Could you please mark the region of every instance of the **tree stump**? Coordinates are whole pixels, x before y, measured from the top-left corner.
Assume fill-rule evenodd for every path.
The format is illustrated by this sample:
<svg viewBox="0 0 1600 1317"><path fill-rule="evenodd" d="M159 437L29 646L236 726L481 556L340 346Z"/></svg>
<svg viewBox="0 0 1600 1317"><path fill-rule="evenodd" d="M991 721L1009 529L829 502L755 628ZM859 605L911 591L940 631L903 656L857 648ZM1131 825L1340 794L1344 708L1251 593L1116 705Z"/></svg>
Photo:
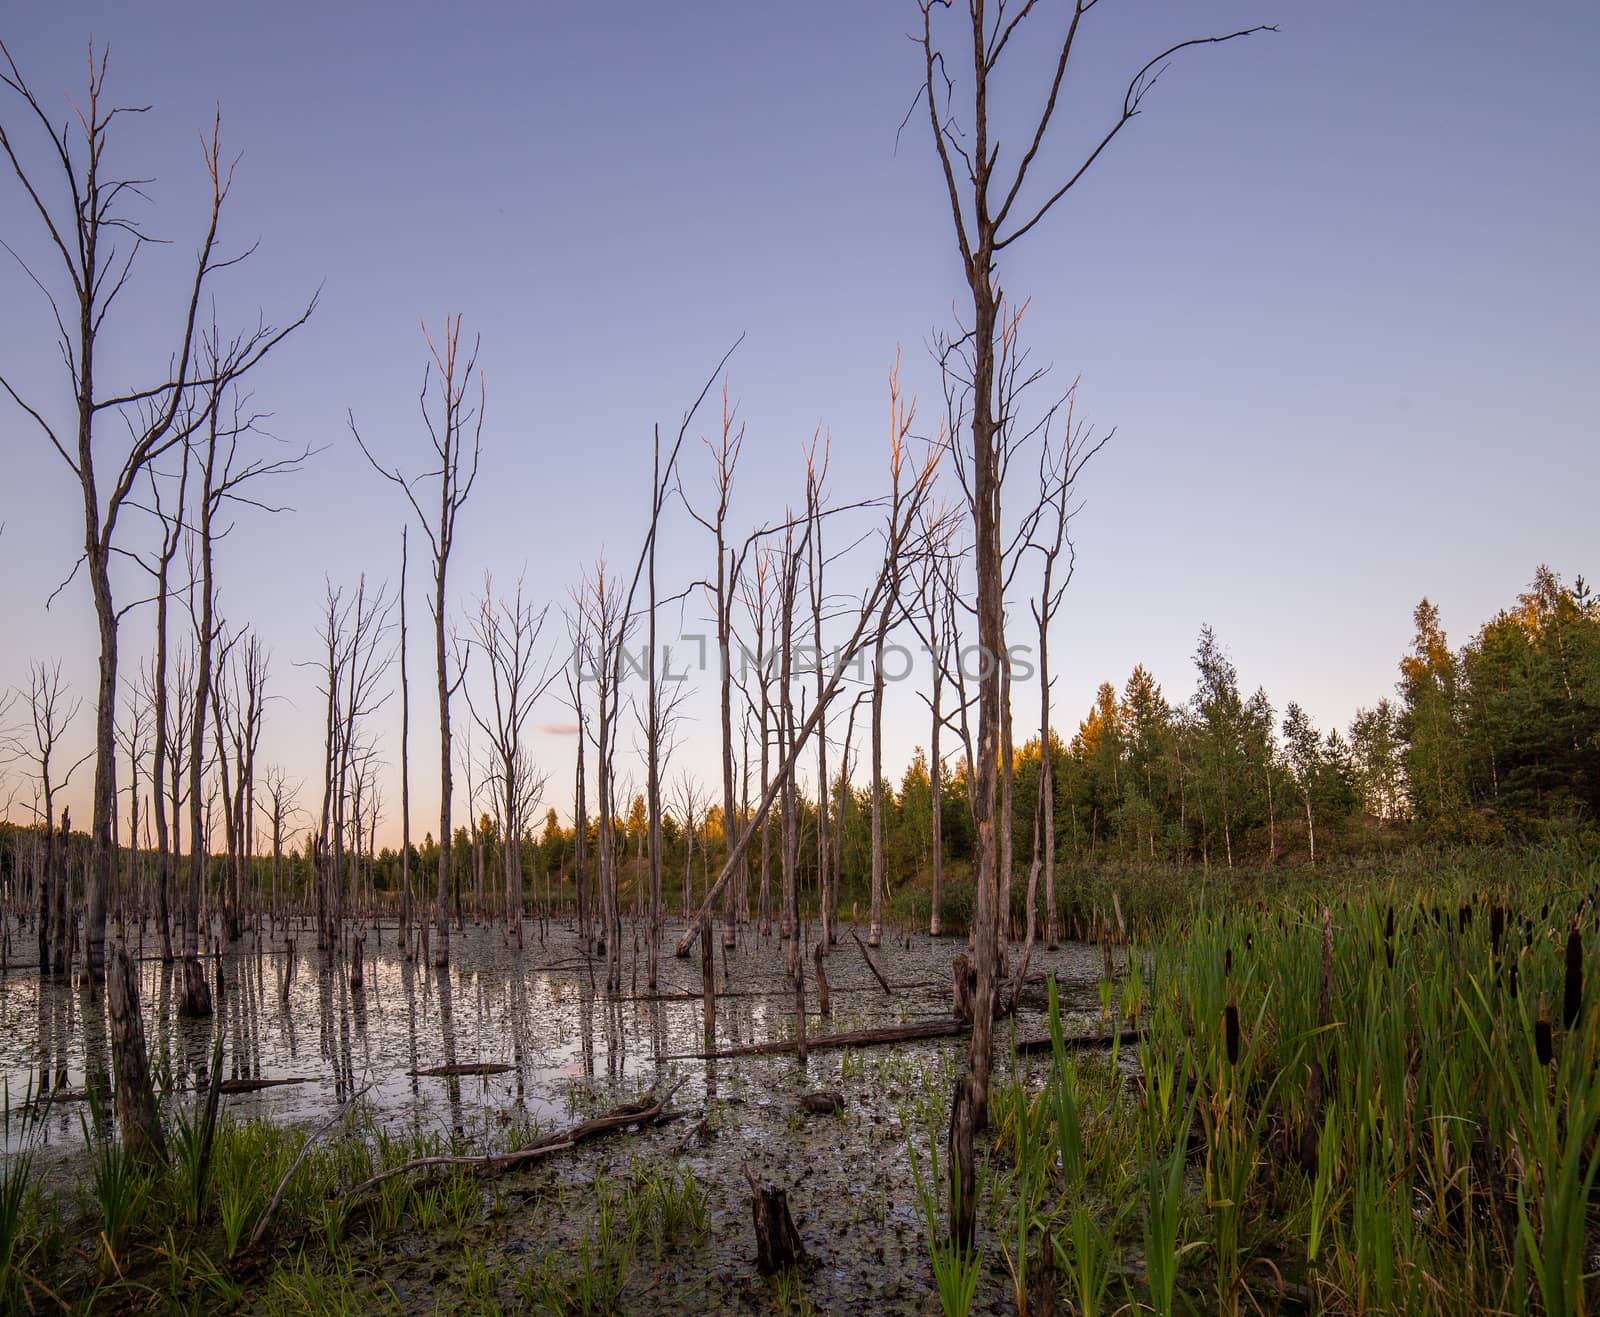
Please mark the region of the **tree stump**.
<svg viewBox="0 0 1600 1317"><path fill-rule="evenodd" d="M746 1166L745 1175L752 1192L753 1217L757 1246L757 1266L762 1275L769 1275L791 1268L806 1258L804 1246L790 1215L785 1191L775 1186L760 1187Z"/></svg>
<svg viewBox="0 0 1600 1317"><path fill-rule="evenodd" d="M976 972L971 960L965 953L955 956L953 963L953 1012L957 1021L963 1024L970 1024L974 1017L974 1000L976 985Z"/></svg>
<svg viewBox="0 0 1600 1317"><path fill-rule="evenodd" d="M1042 1243L1040 1252L1030 1261L1027 1270L1028 1317L1055 1317L1060 1283L1051 1242L1048 1236Z"/></svg>
<svg viewBox="0 0 1600 1317"><path fill-rule="evenodd" d="M813 956L818 989L819 1013L825 1017L831 1014L829 986L825 970L825 943L820 939L814 946Z"/></svg>
<svg viewBox="0 0 1600 1317"><path fill-rule="evenodd" d="M108 971L108 1002L111 1026L113 1064L116 1089L116 1110L124 1148L135 1160L149 1164L165 1160L164 1137L150 1080L135 968L124 946L114 946Z"/></svg>
<svg viewBox="0 0 1600 1317"><path fill-rule="evenodd" d="M975 1192L974 1137L976 1124L977 1082L970 1070L964 1070L957 1078L953 1092L948 1141L948 1164L951 1176L950 1197L950 1232L952 1241L961 1250L971 1250L975 1236Z"/></svg>

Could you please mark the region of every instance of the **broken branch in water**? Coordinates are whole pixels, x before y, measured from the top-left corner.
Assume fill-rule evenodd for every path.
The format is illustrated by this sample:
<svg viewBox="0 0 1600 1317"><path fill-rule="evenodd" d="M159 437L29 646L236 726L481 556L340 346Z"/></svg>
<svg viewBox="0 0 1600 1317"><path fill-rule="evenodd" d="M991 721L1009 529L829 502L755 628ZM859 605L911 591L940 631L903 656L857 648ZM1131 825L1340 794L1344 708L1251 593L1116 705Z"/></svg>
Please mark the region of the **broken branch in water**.
<svg viewBox="0 0 1600 1317"><path fill-rule="evenodd" d="M662 1098L655 1099L652 1092L639 1101L623 1104L600 1116L540 1139L521 1149L509 1153L474 1156L441 1155L414 1159L369 1177L346 1192L344 1198L354 1198L388 1179L414 1171L444 1166L473 1167L480 1175L499 1174L551 1154L568 1149L587 1139L632 1125L651 1125L663 1119L666 1105L685 1081L680 1079Z"/></svg>

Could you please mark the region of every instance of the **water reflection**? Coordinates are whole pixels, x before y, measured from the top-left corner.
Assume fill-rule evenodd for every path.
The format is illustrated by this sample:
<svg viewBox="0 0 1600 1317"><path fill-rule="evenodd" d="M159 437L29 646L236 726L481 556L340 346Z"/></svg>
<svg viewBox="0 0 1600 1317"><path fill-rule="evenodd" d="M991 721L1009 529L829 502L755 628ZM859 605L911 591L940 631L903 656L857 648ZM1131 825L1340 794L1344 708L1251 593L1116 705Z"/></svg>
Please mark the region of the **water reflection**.
<svg viewBox="0 0 1600 1317"><path fill-rule="evenodd" d="M552 1125L660 1082L687 1081L679 1099L686 1102L742 1073L739 1062L708 1063L691 1058L704 1049L699 959L661 958L658 995L605 992L574 928L555 923L519 948L497 928L469 928L452 939L453 964L443 971L405 957L392 927L366 944L361 986L351 987L348 961L313 951L316 931L308 924L251 931L213 962L222 979L216 1022L178 1018L176 968L151 953L139 961L140 989L153 1072L193 1086L209 1064L216 1026L223 1032L224 1076L239 1080L307 1080L225 1098L233 1113L315 1125L362 1088L383 1123L442 1130L467 1139L514 1112ZM78 1084L108 1091L108 1028L103 995L15 971L0 978L0 1073L15 1101L31 1085L82 1095ZM873 953L897 990L886 996L847 941L828 963L834 1013L824 1022L810 999L809 1033L861 1028L947 1014L950 959L963 945L918 937ZM716 1005L717 1045L724 1047L791 1037L794 1031L793 995L782 973L783 944L750 936L722 954ZM1062 976L1066 997L1092 1002L1101 959L1092 948L1035 954L1035 964ZM78 1146L80 1103L64 1100L48 1116L53 1141ZM418 1071L484 1063L510 1067L500 1075L428 1076ZM318 1044L310 1050L303 1034L314 1026Z"/></svg>

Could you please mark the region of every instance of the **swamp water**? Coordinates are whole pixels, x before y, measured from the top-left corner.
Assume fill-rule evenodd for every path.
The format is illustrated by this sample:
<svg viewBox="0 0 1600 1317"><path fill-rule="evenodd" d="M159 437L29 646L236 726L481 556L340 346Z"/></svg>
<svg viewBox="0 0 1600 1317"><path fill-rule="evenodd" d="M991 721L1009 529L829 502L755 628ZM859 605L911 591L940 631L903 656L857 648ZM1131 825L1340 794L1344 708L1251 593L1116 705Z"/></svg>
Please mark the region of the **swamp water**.
<svg viewBox="0 0 1600 1317"><path fill-rule="evenodd" d="M356 1093L370 1129L435 1132L460 1151L504 1150L509 1129L555 1130L656 1089L682 1117L659 1126L602 1137L485 1184L494 1207L457 1240L413 1231L377 1241L361 1264L375 1308L454 1312L463 1260L489 1283L585 1245L604 1191L643 1173L692 1174L705 1198L706 1228L697 1240L633 1268L621 1312L805 1311L852 1312L937 1312L906 1136L915 1135L925 1170L929 1137L943 1143L944 1127L906 1129L918 1112L946 1111L951 1081L967 1044L959 1038L820 1052L803 1065L792 1054L692 1060L703 1047L699 958L670 955L679 924L665 931L657 994L646 992L643 956L625 933L622 993L605 992L603 956L589 962L573 929L553 922L542 946L531 921L520 951L493 925L454 934L448 971L403 960L391 925L367 937L362 988L316 950L310 927L293 928L295 966L287 1003L280 999L287 944L249 933L220 958L224 1079L304 1081L224 1097L229 1116L319 1127ZM76 1094L101 1084L109 1065L103 995L40 981L28 970L0 980L0 1070L13 1104L43 1081ZM846 923L828 963L832 1017L821 1017L807 955L807 1036L949 1018L951 959L966 947L963 939L890 934L871 957L893 990L884 992ZM794 994L783 973L783 942L743 930L737 948L716 947L718 1049L793 1038ZM188 1098L202 1089L213 1046L212 1022L177 1018L182 971L151 956L140 962L140 990L153 1072ZM757 1277L746 1168L758 1182L784 1188L810 1260L793 1285ZM1030 974L1056 974L1069 1028L1099 1029L1100 950L1075 944L1034 953ZM65 1174L83 1148L83 1101L53 1106L42 1130L44 1162ZM803 1114L798 1100L816 1088L844 1094L843 1115ZM502 1074L443 1077L418 1074L429 1067L507 1065ZM1018 1034L1041 1032L1040 1009L1024 998ZM1004 1274L1004 1261L991 1248L988 1268ZM1001 1024L995 1044L1003 1054L1010 1024ZM504 1288L504 1310L520 1306Z"/></svg>

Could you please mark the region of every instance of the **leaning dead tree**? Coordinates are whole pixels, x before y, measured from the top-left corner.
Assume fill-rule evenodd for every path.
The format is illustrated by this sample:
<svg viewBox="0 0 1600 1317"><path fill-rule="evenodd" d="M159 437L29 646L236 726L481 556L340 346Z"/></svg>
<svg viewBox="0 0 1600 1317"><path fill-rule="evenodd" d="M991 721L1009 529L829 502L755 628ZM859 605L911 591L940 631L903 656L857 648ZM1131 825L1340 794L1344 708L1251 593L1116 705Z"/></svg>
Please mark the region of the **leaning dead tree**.
<svg viewBox="0 0 1600 1317"><path fill-rule="evenodd" d="M970 1126L986 1121L1001 916L996 802L1003 723L1009 721L1001 696L1005 682L1001 515L996 363L1002 295L996 259L1040 224L1133 119L1171 57L1190 47L1233 40L1267 29L1260 27L1178 42L1144 63L1129 81L1119 111L1089 139L1077 163L1041 186L1028 186L1041 150L1059 127L1060 96L1084 20L1099 0L1074 0L1063 32L1052 41L1055 68L1039 94L1042 105L1021 127L1022 150L1002 166L1001 127L991 121L991 106L1019 104L1018 91L999 74L1002 58L1025 21L1035 15L1038 0L969 0L948 45L934 34L935 15L954 11L953 0L916 0L922 20L923 99L948 198L973 316L963 335L971 344L970 432L978 636L984 666L979 677L976 773L972 788L977 889L975 931L976 983L969 1069L961 1082L955 1109L966 1114L962 1160L970 1163ZM970 1198L952 1206L952 1233L960 1248L971 1247L974 1225Z"/></svg>
<svg viewBox="0 0 1600 1317"><path fill-rule="evenodd" d="M430 602L435 626L435 654L440 732L440 820L433 961L438 968L449 964L452 760L450 701L465 675L462 669L451 675L446 639L447 576L457 517L470 493L478 471L485 396L484 377L477 365L479 339L463 352L461 342L462 317L447 318L441 347L423 330L432 360L426 368L418 403L438 465L416 476L404 476L398 466L388 469L378 462L358 431L353 413L349 415L350 430L374 469L401 489L428 538L433 560L433 595ZM433 516L423 510L423 500L436 499L437 509ZM476 402L471 396L476 375Z"/></svg>
<svg viewBox="0 0 1600 1317"><path fill-rule="evenodd" d="M114 838L119 613L110 579L120 517L144 472L184 438L180 419L207 381L201 364L196 319L216 275L250 254L225 256L217 249L220 221L234 166L222 158L219 114L203 142L203 162L210 181L209 215L160 364L145 382L105 388L98 358L109 315L128 283L140 253L152 240L132 210L150 180L119 174L109 158L118 116L141 113L147 107L111 105L105 94L107 55L90 47L86 96L59 129L2 43L0 81L13 95L12 114L0 115L0 147L40 228L47 267L24 267L49 304L69 387L69 404L60 414L49 402L26 400L10 379L0 375L0 386L28 416L74 475L81 500L84 538L80 564L88 577L98 629L99 651L90 865L85 905L85 961L91 981L103 977L107 899L115 863ZM315 301L282 330L262 326L230 369L236 378L245 374L311 314ZM21 125L28 123L47 144L33 162ZM153 333L143 316L129 331L143 341Z"/></svg>

